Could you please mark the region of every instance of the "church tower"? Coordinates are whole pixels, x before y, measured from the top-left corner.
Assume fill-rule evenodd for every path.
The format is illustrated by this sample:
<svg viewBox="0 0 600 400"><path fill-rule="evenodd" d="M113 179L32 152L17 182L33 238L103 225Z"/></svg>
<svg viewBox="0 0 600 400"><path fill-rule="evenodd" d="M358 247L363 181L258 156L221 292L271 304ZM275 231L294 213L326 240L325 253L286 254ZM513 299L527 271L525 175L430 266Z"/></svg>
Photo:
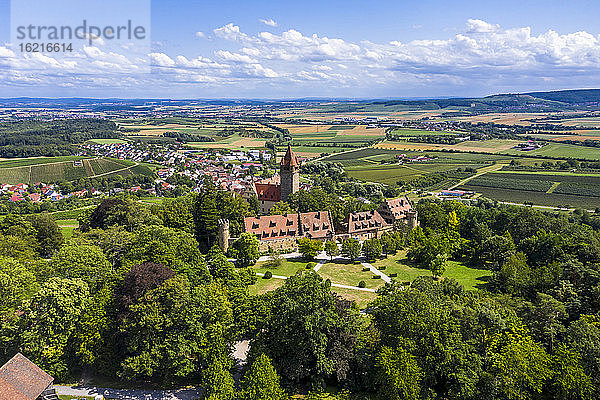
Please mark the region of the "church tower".
<svg viewBox="0 0 600 400"><path fill-rule="evenodd" d="M288 201L289 196L299 190L299 164L297 158L289 144L286 153L281 161L280 170L281 199L281 201Z"/></svg>

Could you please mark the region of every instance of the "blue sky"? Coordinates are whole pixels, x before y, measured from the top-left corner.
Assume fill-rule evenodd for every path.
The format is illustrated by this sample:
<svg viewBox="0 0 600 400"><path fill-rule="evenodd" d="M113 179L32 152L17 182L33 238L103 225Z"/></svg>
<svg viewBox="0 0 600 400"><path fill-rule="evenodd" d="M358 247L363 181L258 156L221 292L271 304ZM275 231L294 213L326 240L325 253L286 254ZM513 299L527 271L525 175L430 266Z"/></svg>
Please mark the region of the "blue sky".
<svg viewBox="0 0 600 400"><path fill-rule="evenodd" d="M134 20L150 8L151 14L151 41L146 49L138 43L113 43L99 40L92 46L80 46L69 56L20 54L11 37L10 1L0 0L0 96L96 97L247 98L343 97L348 98L386 98L484 95L502 92L600 87L600 25L596 22L600 11L600 2L587 0L561 1L411 1L232 1L152 1L150 6L114 13Z"/></svg>

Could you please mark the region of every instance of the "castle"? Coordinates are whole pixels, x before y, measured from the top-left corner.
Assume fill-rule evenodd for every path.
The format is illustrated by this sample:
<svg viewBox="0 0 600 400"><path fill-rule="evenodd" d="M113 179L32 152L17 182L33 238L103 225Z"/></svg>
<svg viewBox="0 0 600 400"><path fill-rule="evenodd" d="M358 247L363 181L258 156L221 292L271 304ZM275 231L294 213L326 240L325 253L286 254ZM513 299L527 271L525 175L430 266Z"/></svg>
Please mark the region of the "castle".
<svg viewBox="0 0 600 400"><path fill-rule="evenodd" d="M256 183L251 184L246 196L256 195L259 201L260 210L263 215L256 217L245 217L244 222L244 231L255 235L260 240L260 251L265 252L269 250L283 251L295 249L297 239L308 237L317 240L336 240L340 241L350 237L356 238L362 241L372 238L379 238L383 233L393 230L396 224L406 224L411 230L419 225L416 211L406 197L388 200L384 201L377 210L356 212L349 215L345 222L338 226L342 232L336 233L329 211L320 211L301 213L293 213L282 215L265 215L278 201L288 201L291 194L298 192L300 186L299 177L299 162L290 145L281 161L280 166L279 182L275 181ZM218 226L218 235L219 245L225 252L234 238L229 238L229 222L225 220L220 220Z"/></svg>
<svg viewBox="0 0 600 400"><path fill-rule="evenodd" d="M266 214L272 208L274 204L280 201L287 201L290 195L297 192L300 186L299 175L299 162L290 145L289 144L287 150L281 161L280 166L279 182L259 183L254 182L249 187L246 193L246 197L254 195L258 198L261 213Z"/></svg>

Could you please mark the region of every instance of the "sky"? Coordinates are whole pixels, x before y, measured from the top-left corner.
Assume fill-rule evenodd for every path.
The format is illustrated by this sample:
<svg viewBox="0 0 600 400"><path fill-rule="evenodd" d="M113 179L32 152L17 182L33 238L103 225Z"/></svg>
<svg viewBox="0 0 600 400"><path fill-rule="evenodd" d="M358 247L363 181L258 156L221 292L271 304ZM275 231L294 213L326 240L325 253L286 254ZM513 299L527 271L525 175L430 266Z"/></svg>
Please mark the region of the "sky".
<svg viewBox="0 0 600 400"><path fill-rule="evenodd" d="M100 2L83 2L72 0L0 0L0 97L219 98L283 99L312 97L343 98L400 98L481 96L500 93L600 87L600 2L588 0L557 1L551 0L455 1L424 0L382 1L275 1L111 0ZM76 24L84 18L102 27L130 20L144 27L147 36L142 40L110 40L92 35L73 43L73 51L68 53L21 53L16 35L18 25Z"/></svg>

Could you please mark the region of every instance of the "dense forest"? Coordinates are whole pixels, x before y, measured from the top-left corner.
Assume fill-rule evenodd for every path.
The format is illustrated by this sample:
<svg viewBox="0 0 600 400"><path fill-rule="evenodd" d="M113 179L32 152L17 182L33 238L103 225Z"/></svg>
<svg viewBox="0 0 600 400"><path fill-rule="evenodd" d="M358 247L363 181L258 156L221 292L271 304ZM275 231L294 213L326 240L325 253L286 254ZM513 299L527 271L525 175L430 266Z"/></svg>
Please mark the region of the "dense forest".
<svg viewBox="0 0 600 400"><path fill-rule="evenodd" d="M90 139L105 138L116 138L120 136L114 123L106 120L94 119L68 119L45 122L33 121L5 122L0 127L0 157L9 158L43 156L61 156L73 154L74 148L73 144L82 143Z"/></svg>
<svg viewBox="0 0 600 400"><path fill-rule="evenodd" d="M86 371L117 381L135 382L143 386L201 385L209 399L282 399L297 393L308 393L308 398L319 398L326 388L337 388L337 398L380 399L592 399L600 396L600 218L583 211L565 214L481 202L474 207L455 202L421 201L417 206L422 225L411 232L401 228L394 234L400 245L386 251L393 252L403 247L416 265L430 269L436 264L435 276L418 278L411 283L394 282L379 289L377 299L361 312L355 304L338 296L330 283L309 269L290 278L277 290L254 296L248 290L258 279L248 267L258 258L257 238L241 233L242 216L253 214L251 205L231 193L210 188L201 193L165 200L163 204L147 206L126 197L109 198L80 216L80 230L66 241L48 213L31 216L8 215L0 221L0 364L20 351L60 381L71 381ZM477 290L469 292L452 279L444 278L443 264L446 259L459 260L475 268L492 270L493 276ZM320 189L295 195L290 204L278 206L307 211L354 206L341 203ZM250 339L249 360L236 385L231 353L234 342ZM226 256L216 245L217 220L229 218L236 241ZM236 266L227 257L237 257Z"/></svg>

